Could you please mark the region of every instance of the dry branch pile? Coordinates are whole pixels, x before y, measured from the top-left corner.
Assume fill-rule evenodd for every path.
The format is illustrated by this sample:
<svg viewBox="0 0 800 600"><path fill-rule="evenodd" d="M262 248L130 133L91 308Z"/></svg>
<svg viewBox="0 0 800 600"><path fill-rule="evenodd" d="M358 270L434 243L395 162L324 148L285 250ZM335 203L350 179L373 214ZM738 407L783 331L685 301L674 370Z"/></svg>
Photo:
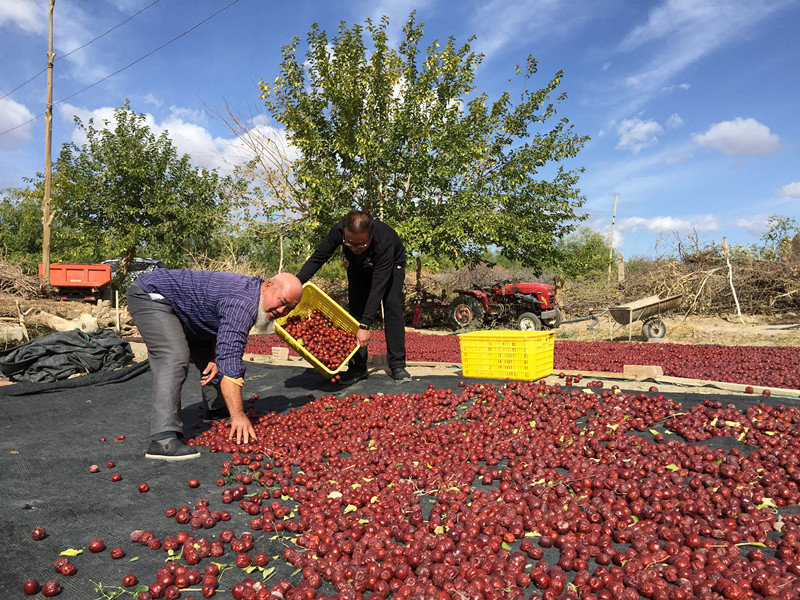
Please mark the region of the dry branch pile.
<svg viewBox="0 0 800 600"><path fill-rule="evenodd" d="M604 280L591 282L569 282L565 289L567 313L584 314L618 304L657 294L662 297L683 294L680 310L684 315L729 315L736 312L736 305L731 287L731 278L742 313L752 315L773 315L800 311L800 263L762 261L734 264L730 273L724 261L685 264L672 261L656 261L637 265L634 269L627 269L624 282L609 284Z"/></svg>
<svg viewBox="0 0 800 600"><path fill-rule="evenodd" d="M21 269L17 266L0 259L0 292L13 295L19 298L28 299L48 297L52 289L50 285L44 283L36 277L25 275Z"/></svg>

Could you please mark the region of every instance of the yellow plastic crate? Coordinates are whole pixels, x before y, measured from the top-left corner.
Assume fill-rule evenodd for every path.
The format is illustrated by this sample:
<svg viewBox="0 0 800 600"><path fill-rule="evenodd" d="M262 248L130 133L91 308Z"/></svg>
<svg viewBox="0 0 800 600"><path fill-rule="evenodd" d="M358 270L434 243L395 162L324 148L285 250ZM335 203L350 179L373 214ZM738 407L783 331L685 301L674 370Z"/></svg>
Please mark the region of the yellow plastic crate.
<svg viewBox="0 0 800 600"><path fill-rule="evenodd" d="M478 331L459 335L463 376L493 379L535 380L551 375L553 371L555 333L548 331Z"/></svg>
<svg viewBox="0 0 800 600"><path fill-rule="evenodd" d="M290 317L299 315L305 316L316 310L327 317L335 327L356 335L359 328L359 322L348 313L337 303L313 283L308 282L303 285L303 293L300 303L288 314L275 320L275 330L277 335L304 358L319 372L329 378L347 367L348 363L360 346L356 345L354 349L336 370L330 370L315 357L303 346L299 344L283 327Z"/></svg>

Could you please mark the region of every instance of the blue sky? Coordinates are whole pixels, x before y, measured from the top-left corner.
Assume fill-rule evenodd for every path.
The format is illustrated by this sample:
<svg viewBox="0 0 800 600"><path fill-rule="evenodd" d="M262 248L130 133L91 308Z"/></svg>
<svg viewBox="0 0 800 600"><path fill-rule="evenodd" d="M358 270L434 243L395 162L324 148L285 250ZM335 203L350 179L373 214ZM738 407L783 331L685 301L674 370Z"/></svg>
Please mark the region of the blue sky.
<svg viewBox="0 0 800 600"><path fill-rule="evenodd" d="M66 141L76 140L73 116L100 121L129 98L134 112L148 114L148 123L157 134L166 129L180 152L190 154L195 164L224 169L236 158L236 138L214 112L256 115L264 111L257 84L260 79L271 81L279 71L281 45L298 35L302 41L314 21L333 36L341 20L350 25L389 16L390 43L397 45L402 26L413 9L425 32L422 45L452 36L461 44L474 34L473 48L486 56L476 75L477 90L495 98L508 88L514 67L532 53L539 61L539 88L559 69L566 71L558 92L568 93L558 112L591 140L568 167L585 166L579 186L586 199L584 224L609 236L615 204L614 247L627 256L659 256L674 252L678 239L747 245L759 242L770 214L800 220L800 64L800 0L657 0L497 0L349 1L296 0L292 2L257 0L56 0L54 18L53 158ZM1 0L0 15L0 188L23 187L27 178L44 171L47 31L47 0Z"/></svg>

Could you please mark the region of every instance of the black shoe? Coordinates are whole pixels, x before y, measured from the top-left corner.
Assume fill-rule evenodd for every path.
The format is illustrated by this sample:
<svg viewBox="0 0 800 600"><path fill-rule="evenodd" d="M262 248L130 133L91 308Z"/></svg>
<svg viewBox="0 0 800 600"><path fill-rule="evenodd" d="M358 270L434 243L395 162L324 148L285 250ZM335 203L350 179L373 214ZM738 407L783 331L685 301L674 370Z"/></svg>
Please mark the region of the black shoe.
<svg viewBox="0 0 800 600"><path fill-rule="evenodd" d="M369 375L366 369L358 370L348 369L340 379L335 382L338 384L344 386L348 386L353 384L364 379L368 378Z"/></svg>
<svg viewBox="0 0 800 600"><path fill-rule="evenodd" d="M396 381L401 382L407 382L412 380L411 376L405 368L402 367L392 368L392 376Z"/></svg>
<svg viewBox="0 0 800 600"><path fill-rule="evenodd" d="M169 461L181 461L199 458L200 454L198 450L183 443L176 438L164 444L155 441L151 442L145 454L145 458Z"/></svg>
<svg viewBox="0 0 800 600"><path fill-rule="evenodd" d="M223 419L226 419L230 417L230 413L226 406L214 409L206 409L203 419L204 422L211 422Z"/></svg>

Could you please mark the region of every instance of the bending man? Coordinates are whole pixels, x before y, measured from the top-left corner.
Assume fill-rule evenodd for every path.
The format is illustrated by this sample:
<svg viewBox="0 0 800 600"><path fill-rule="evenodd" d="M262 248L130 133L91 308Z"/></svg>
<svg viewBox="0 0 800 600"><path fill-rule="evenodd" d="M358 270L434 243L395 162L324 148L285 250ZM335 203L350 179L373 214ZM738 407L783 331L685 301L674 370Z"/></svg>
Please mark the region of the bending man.
<svg viewBox="0 0 800 600"><path fill-rule="evenodd" d="M248 334L262 332L275 318L283 316L299 303L302 296L302 284L293 274L283 273L268 280L226 272L157 269L139 277L128 290L128 308L147 348L153 378L151 417L151 442L145 454L147 458L176 461L200 457L197 450L182 443L181 392L187 377L190 363L199 371L207 413L230 417L230 438L246 443L255 438L255 432L243 409L242 390L245 370L243 356Z"/></svg>

